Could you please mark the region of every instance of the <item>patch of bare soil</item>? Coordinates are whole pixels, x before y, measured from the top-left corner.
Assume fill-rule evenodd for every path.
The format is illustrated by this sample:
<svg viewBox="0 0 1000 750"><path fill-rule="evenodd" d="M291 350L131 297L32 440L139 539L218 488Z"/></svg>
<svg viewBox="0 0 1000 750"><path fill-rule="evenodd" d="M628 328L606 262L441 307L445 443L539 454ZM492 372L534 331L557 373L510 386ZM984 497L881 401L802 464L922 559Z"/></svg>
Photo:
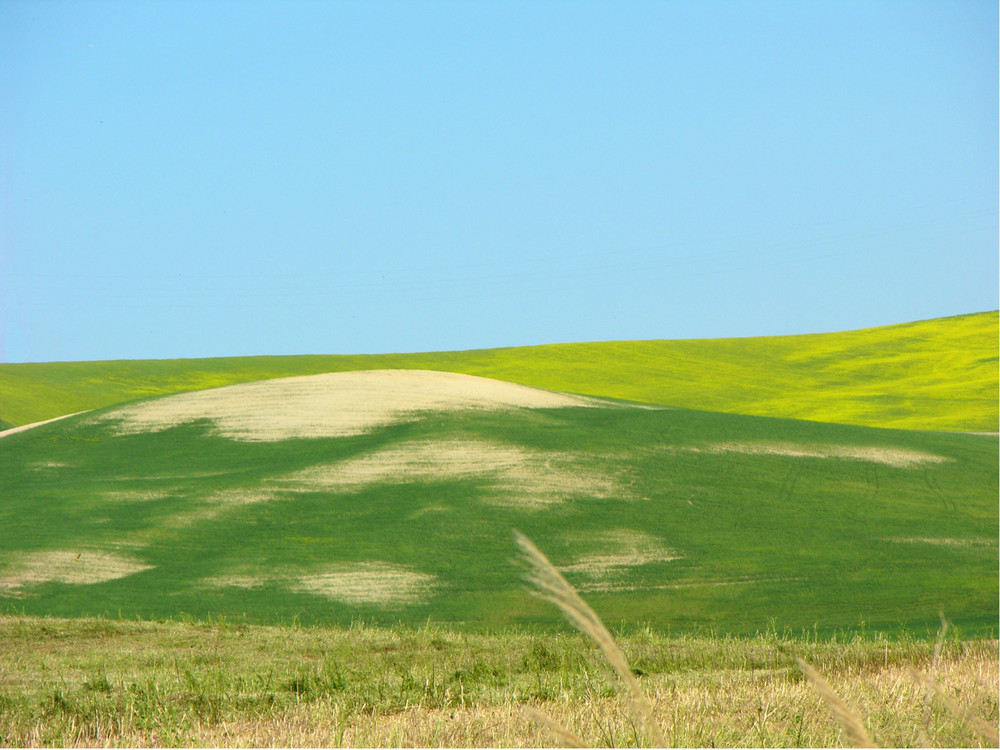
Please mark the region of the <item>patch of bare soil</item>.
<svg viewBox="0 0 1000 750"><path fill-rule="evenodd" d="M905 543L926 544L938 546L955 546L962 547L985 546L998 546L998 539L954 538L938 538L916 537L891 537L888 541L899 543Z"/></svg>
<svg viewBox="0 0 1000 750"><path fill-rule="evenodd" d="M502 505L539 508L574 496L609 497L620 492L614 479L580 467L580 458L571 454L536 451L519 446L479 440L457 440L411 441L343 462L319 465L288 476L271 480L274 485L284 489L302 491L354 491L373 484L428 482L467 477L480 477L493 489L489 502Z"/></svg>
<svg viewBox="0 0 1000 750"><path fill-rule="evenodd" d="M573 562L558 567L563 572L581 575L586 579L578 584L581 591L611 590L621 590L634 587L620 580L630 569L650 563L668 562L681 558L660 539L644 532L632 529L618 529L584 535L574 535L574 540L593 548L593 552L576 557Z"/></svg>
<svg viewBox="0 0 1000 750"><path fill-rule="evenodd" d="M123 407L98 417L102 421L115 421L121 433L156 431L201 420L211 420L215 433L232 439L250 441L275 441L293 438L346 436L364 433L382 425L416 419L422 414L435 411L586 407L602 404L599 400L551 392L498 380L446 372L411 370L373 370L290 377L174 395Z"/></svg>
<svg viewBox="0 0 1000 750"><path fill-rule="evenodd" d="M142 563L129 556L98 550L46 550L29 553L20 553L12 559L0 574L0 590L17 590L27 585L52 581L70 584L93 584L125 577L154 567Z"/></svg>
<svg viewBox="0 0 1000 750"><path fill-rule="evenodd" d="M909 449L878 446L812 445L804 445L792 443L767 443L727 442L718 443L701 448L691 448L687 449L696 452L721 453L739 453L753 455L770 455L794 457L843 459L877 463L899 468L911 468L928 463L941 463L952 459Z"/></svg>
<svg viewBox="0 0 1000 750"><path fill-rule="evenodd" d="M745 586L769 583L799 581L804 579L796 577L762 578L745 577L728 579L684 580L666 584L645 584L639 586L612 580L590 582L580 587L581 591L607 592L633 590L669 590L704 587Z"/></svg>
<svg viewBox="0 0 1000 750"><path fill-rule="evenodd" d="M323 596L352 605L375 605L386 608L391 608L419 603L432 593L436 580L434 576L414 571L404 567L378 561L336 564L327 566L320 571L301 576L292 589Z"/></svg>
<svg viewBox="0 0 1000 750"><path fill-rule="evenodd" d="M389 610L420 603L432 593L437 584L435 576L413 570L407 567L382 561L332 563L297 574L291 571L257 573L240 572L203 579L202 584L213 588L230 586L252 589L275 585L298 592L317 595L352 605L372 605Z"/></svg>
<svg viewBox="0 0 1000 750"><path fill-rule="evenodd" d="M116 490L103 493L103 497L107 500L115 502L140 502L161 500L166 499L172 496L173 492L169 490L156 489L158 490Z"/></svg>

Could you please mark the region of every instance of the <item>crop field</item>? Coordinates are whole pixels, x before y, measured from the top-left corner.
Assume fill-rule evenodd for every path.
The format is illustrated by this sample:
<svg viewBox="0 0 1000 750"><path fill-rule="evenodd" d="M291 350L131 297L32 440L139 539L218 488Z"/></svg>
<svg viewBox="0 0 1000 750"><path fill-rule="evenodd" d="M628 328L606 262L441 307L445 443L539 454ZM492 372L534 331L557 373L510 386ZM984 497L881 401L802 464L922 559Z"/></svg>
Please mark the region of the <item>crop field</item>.
<svg viewBox="0 0 1000 750"><path fill-rule="evenodd" d="M593 648L551 603L532 595L516 533L529 537L621 641L671 745L832 745L842 732L794 659L812 662L867 720L873 737L890 744L982 744L973 715L996 723L999 570L998 440L997 415L996 313L813 338L575 345L441 355L144 363L90 363L0 367L0 418L20 426L0 437L0 744L529 745L554 741L521 707L537 707L588 742L610 745L648 743ZM772 372L748 383L736 373L767 351ZM45 410L47 389L64 391L60 415ZM932 675L944 688L936 695L910 668ZM632 382L608 363L637 368ZM947 639L937 639L943 613L950 622ZM792 380L800 390L776 396ZM941 354L950 335L954 356Z"/></svg>
<svg viewBox="0 0 1000 750"><path fill-rule="evenodd" d="M534 539L611 623L666 623L679 630L710 626L728 633L754 633L774 620L782 627L828 631L854 626L886 628L936 626L939 609L970 633L990 632L997 621L997 439L989 436L891 430L641 406L569 396L471 376L415 371L376 371L290 378L165 397L53 422L3 439L0 599L7 612L61 616L237 616L256 622L442 622L473 630L554 625L560 616L526 596L510 563L514 528Z"/></svg>
<svg viewBox="0 0 1000 750"><path fill-rule="evenodd" d="M0 364L0 420L16 426L145 397L276 378L348 370L421 369L470 374L559 391L704 410L882 427L996 432L1000 427L1000 376L996 344L1000 329L1000 315L995 311L855 331L794 336L704 340L596 342L435 353L220 358L216 359Z"/></svg>

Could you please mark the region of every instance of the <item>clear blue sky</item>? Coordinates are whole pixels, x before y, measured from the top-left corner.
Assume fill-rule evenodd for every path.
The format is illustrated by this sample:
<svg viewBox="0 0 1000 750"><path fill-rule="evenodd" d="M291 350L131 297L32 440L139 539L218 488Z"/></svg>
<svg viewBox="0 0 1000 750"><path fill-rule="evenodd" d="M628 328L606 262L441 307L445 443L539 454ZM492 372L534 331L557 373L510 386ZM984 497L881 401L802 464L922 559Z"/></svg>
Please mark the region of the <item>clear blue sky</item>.
<svg viewBox="0 0 1000 750"><path fill-rule="evenodd" d="M266 354L428 351L593 340L748 336L842 330L998 308L998 3L990 2L665 2L251 2L115 2L6 0L0 4L0 362Z"/></svg>

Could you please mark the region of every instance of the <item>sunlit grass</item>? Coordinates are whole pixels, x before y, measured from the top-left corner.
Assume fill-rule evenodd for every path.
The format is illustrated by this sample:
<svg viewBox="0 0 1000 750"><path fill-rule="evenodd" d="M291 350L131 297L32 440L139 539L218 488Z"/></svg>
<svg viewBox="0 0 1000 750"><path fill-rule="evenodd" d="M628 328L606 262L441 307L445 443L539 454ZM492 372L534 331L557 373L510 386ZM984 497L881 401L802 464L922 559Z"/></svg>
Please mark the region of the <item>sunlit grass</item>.
<svg viewBox="0 0 1000 750"><path fill-rule="evenodd" d="M544 746L553 742L548 730L525 715L524 706L539 710L596 746L645 744L643 736L609 683L601 652L582 635L507 631L475 635L437 627L262 627L233 622L128 622L86 619L60 620L13 617L0 620L0 744L11 746L497 746ZM919 746L925 736L942 746L982 746L980 735L936 698L928 702L908 670L930 671L934 649L934 636L820 638L769 632L749 637L670 636L644 631L615 636L638 678L670 747L839 746L843 732L802 674L794 659L808 660L865 719L872 735L887 746ZM997 724L997 641L963 641L950 636L937 663L937 681L982 719Z"/></svg>
<svg viewBox="0 0 1000 750"><path fill-rule="evenodd" d="M515 531L515 541L520 550L527 570L526 579L534 588L533 593L555 605L578 630L592 640L609 664L626 699L633 709L632 716L651 747L663 747L667 744L656 713L626 656L599 616L581 597L561 573L527 537ZM916 685L925 691L925 709L929 709L931 698L938 696L960 726L969 727L979 740L992 748L998 745L997 723L980 718L969 703L961 703L940 686L936 678L942 659L949 623L942 614L942 627L934 643L929 676L924 675L911 665L910 670ZM841 697L822 674L800 656L795 656L795 662L840 726L849 745L856 747L881 747L871 737L863 719ZM538 709L527 707L526 714L549 732L559 744L583 748L587 743L577 733ZM921 746L929 746L929 718L924 729L917 729ZM633 735L636 742L640 739L633 724ZM905 699L901 693L897 704L904 705ZM716 738L712 737L709 744L716 747ZM607 744L616 745L612 738Z"/></svg>
<svg viewBox="0 0 1000 750"><path fill-rule="evenodd" d="M148 396L286 376L332 371L391 368L443 370L495 378L555 390L707 410L897 428L996 431L1000 422L997 338L1000 330L996 311L848 332L798 336L702 340L623 341L416 354L346 355L0 365L0 419L17 425Z"/></svg>
<svg viewBox="0 0 1000 750"><path fill-rule="evenodd" d="M111 424L76 417L0 439L0 611L53 616L97 615L162 618L184 611L196 617L245 615L261 623L366 621L417 624L431 618L473 630L553 624L559 614L520 594L519 583L506 573L512 527L547 545L551 558L612 623L668 623L678 632L710 625L721 632L753 633L770 621L795 629L936 627L940 608L968 633L984 633L997 624L996 437L890 430L671 409L573 408L515 412L449 412L351 437L242 442L212 435L207 424L181 425L161 432L120 435ZM434 463L433 445L468 450L466 471ZM517 471L504 474L491 463L488 446L514 450ZM372 591L349 594L333 590L354 576L371 582ZM899 466L880 455L932 456L933 461ZM381 577L396 600L387 602L373 587ZM406 470L408 459L427 463L421 471ZM829 445L854 458L826 457ZM310 476L340 477L339 481L313 484Z"/></svg>

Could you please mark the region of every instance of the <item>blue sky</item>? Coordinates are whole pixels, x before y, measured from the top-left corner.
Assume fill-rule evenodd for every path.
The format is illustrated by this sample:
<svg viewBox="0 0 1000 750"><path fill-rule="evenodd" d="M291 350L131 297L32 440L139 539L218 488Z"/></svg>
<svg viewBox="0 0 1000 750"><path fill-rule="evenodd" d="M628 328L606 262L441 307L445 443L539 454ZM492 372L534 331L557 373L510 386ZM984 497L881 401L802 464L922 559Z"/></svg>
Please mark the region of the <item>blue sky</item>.
<svg viewBox="0 0 1000 750"><path fill-rule="evenodd" d="M145 2L5 0L0 12L0 362L275 354L428 351L593 340L749 336L843 330L998 308L998 6L996 2L513 2Z"/></svg>

